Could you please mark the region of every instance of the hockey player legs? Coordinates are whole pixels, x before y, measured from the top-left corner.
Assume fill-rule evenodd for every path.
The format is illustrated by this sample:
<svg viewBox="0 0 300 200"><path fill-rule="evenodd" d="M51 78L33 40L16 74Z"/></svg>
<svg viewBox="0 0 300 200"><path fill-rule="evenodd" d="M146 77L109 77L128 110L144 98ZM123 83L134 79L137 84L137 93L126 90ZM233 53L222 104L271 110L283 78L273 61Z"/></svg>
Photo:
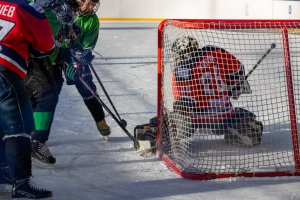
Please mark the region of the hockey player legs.
<svg viewBox="0 0 300 200"><path fill-rule="evenodd" d="M94 57L92 54L92 50L95 46L97 42L99 33L99 20L96 12L100 4L99 0L87 0L81 2L79 10L79 17L78 15L74 22L80 29L80 33L76 33L73 28L74 27L69 26L69 31L73 38L72 39L71 53L73 64L66 67L65 72L66 77L68 78L70 83L74 83L78 91L82 97L87 107L91 113L98 129L101 135L106 136L110 135L111 131L105 120L105 115L102 106L86 87L83 87L82 82L78 80L78 76L84 79L87 85L96 93L96 87L92 79L92 75L90 69L91 63ZM75 77L75 70L77 75ZM73 76L69 76L70 73Z"/></svg>
<svg viewBox="0 0 300 200"><path fill-rule="evenodd" d="M1 5L5 7L15 7L13 17L0 16L1 20L14 24L6 33L0 42L1 44L0 75L0 127L0 134L2 145L1 156L3 160L12 171L12 198L18 198L22 197L29 198L46 198L52 196L52 192L32 186L30 178L32 174L31 155L31 144L30 137L34 127L33 113L29 98L24 83L24 78L27 72L27 63L29 55L28 49L33 49L32 54L37 53L45 55L51 54L55 48L55 42L52 37L52 32L50 26L42 9L36 4L25 1L1 1Z"/></svg>
<svg viewBox="0 0 300 200"><path fill-rule="evenodd" d="M42 58L38 59L36 58L30 60L29 65L29 72L27 76L26 83L27 88L30 96L32 106L34 111L35 129L34 133L32 137L32 157L43 162L51 164L55 164L56 160L51 153L46 143L49 137L55 111L61 89L62 88L63 80L61 76L61 72L58 66L51 65L48 58Z"/></svg>
<svg viewBox="0 0 300 200"><path fill-rule="evenodd" d="M93 118L96 123L98 129L102 136L107 140L109 135L110 135L110 129L107 125L105 119L105 115L102 106L97 98L98 97L99 99L99 94L98 96L97 91L96 86L92 80L92 77L91 72L89 67L85 67L84 70L82 66L82 70L81 73L74 78L74 82L77 89L80 94L81 95L86 106L92 115Z"/></svg>

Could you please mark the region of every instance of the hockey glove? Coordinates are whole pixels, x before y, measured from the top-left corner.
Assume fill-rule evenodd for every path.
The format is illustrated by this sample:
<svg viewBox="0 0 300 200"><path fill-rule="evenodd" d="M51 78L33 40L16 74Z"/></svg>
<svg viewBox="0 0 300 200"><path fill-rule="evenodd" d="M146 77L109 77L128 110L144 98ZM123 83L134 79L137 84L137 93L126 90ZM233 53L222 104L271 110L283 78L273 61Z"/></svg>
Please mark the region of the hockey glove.
<svg viewBox="0 0 300 200"><path fill-rule="evenodd" d="M252 91L249 84L247 80L245 80L243 81L232 88L230 88L229 92L228 90L228 95L232 98L236 100L238 99L241 94L251 94L252 92Z"/></svg>
<svg viewBox="0 0 300 200"><path fill-rule="evenodd" d="M72 24L73 20L73 18L72 11L71 11L66 3L61 4L55 11L55 15L56 14L58 20L63 24Z"/></svg>
<svg viewBox="0 0 300 200"><path fill-rule="evenodd" d="M53 1L45 0L47 1L41 0L37 0L36 2L40 4L43 7L49 8L56 16L59 21L63 24L72 24L73 20L72 10L69 7L66 2Z"/></svg>
<svg viewBox="0 0 300 200"><path fill-rule="evenodd" d="M65 74L66 78L70 80L70 81L74 81L76 74L76 68L72 65L67 65L64 72L65 72Z"/></svg>
<svg viewBox="0 0 300 200"><path fill-rule="evenodd" d="M84 65L90 65L94 58L94 54L93 56L92 53L90 49L86 49L81 51L82 50L72 49L71 50L71 54L72 58L76 64L77 63Z"/></svg>
<svg viewBox="0 0 300 200"><path fill-rule="evenodd" d="M242 64L239 70L234 74L227 74L226 76L228 88L228 95L235 100L238 99L241 94L251 94L252 90L251 92L250 86L246 78L245 73L244 67Z"/></svg>

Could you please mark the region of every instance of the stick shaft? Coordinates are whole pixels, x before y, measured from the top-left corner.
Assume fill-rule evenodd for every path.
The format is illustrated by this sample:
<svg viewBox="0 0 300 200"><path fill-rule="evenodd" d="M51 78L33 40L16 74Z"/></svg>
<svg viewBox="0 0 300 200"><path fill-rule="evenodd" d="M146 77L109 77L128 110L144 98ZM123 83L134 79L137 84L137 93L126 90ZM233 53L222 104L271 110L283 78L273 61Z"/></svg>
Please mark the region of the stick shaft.
<svg viewBox="0 0 300 200"><path fill-rule="evenodd" d="M273 43L271 46L260 59L252 68L245 77L246 80L254 71L261 63L268 55L272 50L273 49L275 48L275 44Z"/></svg>
<svg viewBox="0 0 300 200"><path fill-rule="evenodd" d="M89 86L85 81L79 74L75 73L76 75L84 86L89 90L92 94L99 102L103 107L111 116L114 120L120 127L128 136L134 143L138 142L136 138L134 138L131 134L124 126L121 122L115 115L107 106L99 97Z"/></svg>

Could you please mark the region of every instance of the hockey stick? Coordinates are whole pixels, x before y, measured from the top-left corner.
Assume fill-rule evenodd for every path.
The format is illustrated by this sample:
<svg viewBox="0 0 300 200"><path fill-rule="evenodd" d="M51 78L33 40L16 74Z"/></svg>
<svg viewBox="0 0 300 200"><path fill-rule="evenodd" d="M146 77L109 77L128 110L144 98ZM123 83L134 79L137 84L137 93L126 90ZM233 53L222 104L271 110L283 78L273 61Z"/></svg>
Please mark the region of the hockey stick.
<svg viewBox="0 0 300 200"><path fill-rule="evenodd" d="M91 63L90 65L89 63L89 67L92 69L93 73L100 85L110 104L116 114L119 119L119 120L126 128L127 124L126 120L122 119L119 114L107 92L103 84L95 70ZM73 35L78 46L82 49L82 45L79 40L79 39L76 34L72 26L70 25L69 24L69 28L70 30L72 35ZM93 50L93 52L94 52L103 57L102 55L97 52ZM71 56L75 59L77 59L73 57L74 56Z"/></svg>
<svg viewBox="0 0 300 200"><path fill-rule="evenodd" d="M114 120L126 134L133 142L134 143L134 147L140 155L144 155L147 152L152 151L152 149L150 141L144 141L138 140L132 136L125 126L127 123L126 121L121 119L119 115L119 120L115 115L99 97L89 86L81 76L77 73L76 74L82 83L92 94L99 102L107 112L111 115ZM74 37L76 42L79 46L82 50L83 49L78 37L77 36L72 26L70 25L69 24L69 28L71 32L71 33ZM101 83L101 82L95 71L93 67L91 67L99 83ZM116 110L111 101L110 102L111 104L115 111L117 111ZM66 63L64 64L68 65L70 64ZM109 98L108 94L107 97ZM126 124L124 123L125 121L126 123Z"/></svg>
<svg viewBox="0 0 300 200"><path fill-rule="evenodd" d="M106 60L109 58L106 58L101 54L95 50L93 49L92 51L102 58Z"/></svg>
<svg viewBox="0 0 300 200"><path fill-rule="evenodd" d="M252 68L245 77L245 80L249 77L260 64L268 55L276 46L276 44L274 43L272 43L271 46L260 59Z"/></svg>
<svg viewBox="0 0 300 200"><path fill-rule="evenodd" d="M127 122L123 119L121 119L121 118L111 99L108 94L104 86L95 70L93 66L91 65L93 64L89 64L89 66L92 70L94 74L94 75L99 83L103 91L112 107L117 116L119 120L123 125L125 127L127 126Z"/></svg>
<svg viewBox="0 0 300 200"><path fill-rule="evenodd" d="M245 78L246 79L242 80L232 87L231 90L232 91L237 87L240 85L242 85L249 77L256 69L261 63L269 54L276 46L276 44L274 43L272 43L271 46L263 55L252 68L247 74L246 76L245 74Z"/></svg>
<svg viewBox="0 0 300 200"><path fill-rule="evenodd" d="M144 154L144 153L149 151L152 150L151 144L150 141L144 141L138 140L132 136L132 134L126 129L122 123L115 115L107 106L99 97L89 86L83 78L75 71L75 73L78 78L81 82L91 93L103 107L111 116L114 120L119 126L133 142L134 143L134 147L139 153ZM65 62L66 65L69 66L69 64Z"/></svg>

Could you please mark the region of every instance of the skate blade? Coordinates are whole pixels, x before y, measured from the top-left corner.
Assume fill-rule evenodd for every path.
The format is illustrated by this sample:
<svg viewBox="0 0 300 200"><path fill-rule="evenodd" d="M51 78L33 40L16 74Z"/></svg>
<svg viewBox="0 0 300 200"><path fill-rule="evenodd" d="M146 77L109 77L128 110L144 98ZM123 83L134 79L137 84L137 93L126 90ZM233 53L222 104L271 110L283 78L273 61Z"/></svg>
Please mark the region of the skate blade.
<svg viewBox="0 0 300 200"><path fill-rule="evenodd" d="M109 136L103 136L103 139L108 142L109 140Z"/></svg>

